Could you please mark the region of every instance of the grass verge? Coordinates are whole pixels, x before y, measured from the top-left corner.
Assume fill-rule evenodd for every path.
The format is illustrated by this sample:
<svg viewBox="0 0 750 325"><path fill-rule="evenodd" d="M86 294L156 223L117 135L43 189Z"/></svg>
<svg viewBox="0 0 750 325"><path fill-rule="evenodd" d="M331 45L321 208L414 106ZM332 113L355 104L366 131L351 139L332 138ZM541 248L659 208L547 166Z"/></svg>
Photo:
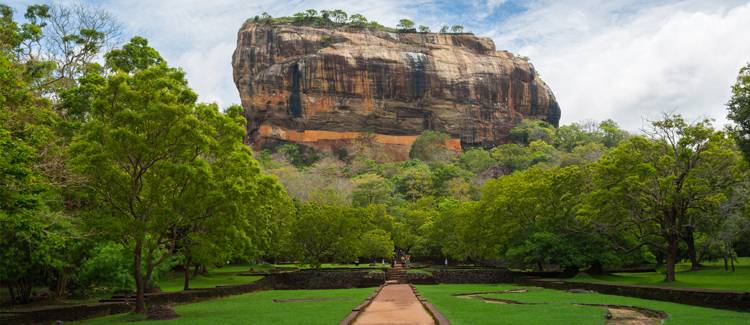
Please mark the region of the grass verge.
<svg viewBox="0 0 750 325"><path fill-rule="evenodd" d="M577 304L613 304L647 308L666 312L668 316L664 324L719 324L726 325L750 323L750 313L736 312L657 301L593 293L570 293L563 291L505 284L493 285L443 285L417 285L419 292L430 302L440 310L443 315L456 325L465 324L479 325L484 324L603 324L605 320L606 310L600 307L582 306ZM527 293L483 294L482 297L514 300L525 304L495 304L473 299L460 298L453 295L464 293L503 291L511 289L529 289Z"/></svg>
<svg viewBox="0 0 750 325"><path fill-rule="evenodd" d="M279 290L263 291L196 303L176 306L175 310L182 317L172 320L150 321L139 321L137 324L238 324L335 324L346 317L350 311L372 293L375 288L359 288L355 289L311 290ZM133 321L143 320L143 316L131 313L104 317L84 321L76 324L127 324ZM274 302L274 300L289 300L305 299L310 301ZM317 301L315 299L330 299Z"/></svg>

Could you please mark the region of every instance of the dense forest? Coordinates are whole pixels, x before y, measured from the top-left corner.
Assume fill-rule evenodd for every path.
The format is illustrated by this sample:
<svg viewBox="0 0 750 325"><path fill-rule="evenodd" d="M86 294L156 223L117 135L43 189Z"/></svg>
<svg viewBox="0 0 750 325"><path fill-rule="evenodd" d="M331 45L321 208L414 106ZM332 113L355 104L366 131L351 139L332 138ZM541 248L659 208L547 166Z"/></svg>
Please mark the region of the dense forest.
<svg viewBox="0 0 750 325"><path fill-rule="evenodd" d="M355 152L326 154L293 144L255 153L243 143L246 123L241 107L199 103L182 70L172 66L141 36L118 45L121 27L108 13L83 6L30 6L19 23L10 7L0 5L0 282L16 302L30 302L34 288L44 287L57 296L87 296L103 291L135 290L139 297L136 311L143 311L143 294L171 269L184 270L187 289L191 271L222 265L230 261L300 261L318 267L324 262L372 261L392 256L394 246L423 261L448 259L452 263L488 264L522 269L588 271L647 263L665 263L668 281L675 281L674 264L687 259L697 268L705 260L723 260L729 267L738 255L750 255L749 169L741 148L747 149L750 111L750 65L742 70L727 107L736 127L720 131L708 120L696 120L671 113L653 121L639 135L624 131L613 121L576 123L555 128L541 121L523 120L512 130L509 142L491 149L467 148L459 153L442 146L448 135L427 130L414 142L408 161L388 161L370 134L357 138Z"/></svg>

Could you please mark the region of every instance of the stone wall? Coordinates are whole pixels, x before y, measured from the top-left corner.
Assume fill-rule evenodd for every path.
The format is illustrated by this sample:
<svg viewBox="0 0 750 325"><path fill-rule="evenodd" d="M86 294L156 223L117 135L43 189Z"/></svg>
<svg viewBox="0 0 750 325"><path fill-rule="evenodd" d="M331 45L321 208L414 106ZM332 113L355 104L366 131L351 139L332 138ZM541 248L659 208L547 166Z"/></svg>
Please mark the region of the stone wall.
<svg viewBox="0 0 750 325"><path fill-rule="evenodd" d="M274 274L265 278L266 284L276 289L333 289L344 288L367 287L376 287L385 282L385 273L380 270L345 271L309 270L304 271Z"/></svg>
<svg viewBox="0 0 750 325"><path fill-rule="evenodd" d="M513 273L506 269L443 269L439 270L434 270L430 272L432 274L422 273L408 273L408 282L415 284L426 284L449 283L455 284L468 283L509 283L513 281Z"/></svg>
<svg viewBox="0 0 750 325"><path fill-rule="evenodd" d="M620 285L587 283L563 281L548 279L519 279L517 283L525 285L529 285L561 290L578 289L592 290L604 294L616 295L671 302L692 305L715 308L750 311L750 293L746 292L725 291L701 289L669 288L650 286Z"/></svg>

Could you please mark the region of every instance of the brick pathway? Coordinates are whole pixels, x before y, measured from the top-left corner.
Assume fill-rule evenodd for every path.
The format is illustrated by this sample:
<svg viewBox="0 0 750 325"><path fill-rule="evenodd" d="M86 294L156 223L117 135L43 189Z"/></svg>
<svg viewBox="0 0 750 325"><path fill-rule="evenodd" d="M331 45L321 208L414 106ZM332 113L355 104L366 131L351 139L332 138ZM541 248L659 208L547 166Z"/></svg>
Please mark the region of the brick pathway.
<svg viewBox="0 0 750 325"><path fill-rule="evenodd" d="M431 315L426 311L408 284L391 284L383 287L372 302L356 320L353 324L360 325L393 324L408 325L434 325L435 322Z"/></svg>

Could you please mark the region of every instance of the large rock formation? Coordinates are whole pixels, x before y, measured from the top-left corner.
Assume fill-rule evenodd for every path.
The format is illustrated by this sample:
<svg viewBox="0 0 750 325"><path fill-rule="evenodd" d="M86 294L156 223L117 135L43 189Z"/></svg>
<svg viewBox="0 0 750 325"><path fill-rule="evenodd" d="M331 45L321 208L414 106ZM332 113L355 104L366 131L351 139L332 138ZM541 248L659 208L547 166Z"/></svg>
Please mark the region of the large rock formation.
<svg viewBox="0 0 750 325"><path fill-rule="evenodd" d="M234 79L249 121L248 129L251 143L257 147L274 145L280 142L294 142L329 151L349 146L361 133L375 133L374 139L383 144L397 158L404 159L414 138L425 130L434 130L448 133L452 138L448 145L457 149L468 146L490 146L504 142L511 128L523 118L543 119L557 126L560 115L560 109L552 93L527 60L505 51L496 51L492 40L471 34L393 33L365 29L347 28L331 29L279 24L247 22L241 27L233 59Z"/></svg>

